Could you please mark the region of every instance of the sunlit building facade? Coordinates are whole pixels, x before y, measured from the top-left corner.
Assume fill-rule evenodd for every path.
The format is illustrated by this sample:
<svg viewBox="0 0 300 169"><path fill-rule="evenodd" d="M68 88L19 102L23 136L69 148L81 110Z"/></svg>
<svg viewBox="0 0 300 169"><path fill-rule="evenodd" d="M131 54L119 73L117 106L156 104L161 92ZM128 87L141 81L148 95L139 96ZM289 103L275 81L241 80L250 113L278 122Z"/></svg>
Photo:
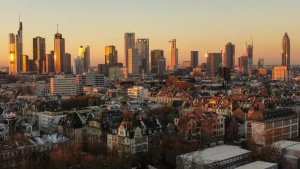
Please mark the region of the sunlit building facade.
<svg viewBox="0 0 300 169"><path fill-rule="evenodd" d="M138 55L142 58L140 59L141 63L142 69L144 69L144 72L147 73L149 72L149 40L148 38L144 38L142 39L138 38L137 40L136 38L136 45L135 43L137 50L138 48Z"/></svg>
<svg viewBox="0 0 300 169"><path fill-rule="evenodd" d="M178 66L178 49L176 47L176 39L171 39L169 42L170 58L170 70L173 70L177 68Z"/></svg>
<svg viewBox="0 0 300 169"><path fill-rule="evenodd" d="M85 73L89 72L90 66L90 47L88 46L80 46L79 49L79 55L84 61L84 71Z"/></svg>
<svg viewBox="0 0 300 169"><path fill-rule="evenodd" d="M162 56L163 58L164 54L164 51L159 49L155 50L152 50L151 53L151 73L158 73L158 58Z"/></svg>
<svg viewBox="0 0 300 169"><path fill-rule="evenodd" d="M62 36L62 34L58 33L56 33L54 39L54 56L55 68L55 72L58 73L64 72L63 67L63 57L65 53L65 40Z"/></svg>
<svg viewBox="0 0 300 169"><path fill-rule="evenodd" d="M129 63L128 53L128 49L132 48L133 50L135 47L135 33L125 33L124 36L124 47L125 63L127 68L129 64L128 61Z"/></svg>
<svg viewBox="0 0 300 169"><path fill-rule="evenodd" d="M272 73L272 80L287 81L289 81L289 69L288 71L286 66L277 66L273 68Z"/></svg>
<svg viewBox="0 0 300 169"><path fill-rule="evenodd" d="M130 48L129 50L128 48L128 68L127 66L128 70L127 69L129 75L130 74L135 75L140 74L140 67L141 69L140 60L140 56L138 54L138 49L134 49Z"/></svg>
<svg viewBox="0 0 300 169"><path fill-rule="evenodd" d="M12 34L9 34L9 73L16 73L16 55L15 46L16 48L15 38L14 34L10 33Z"/></svg>
<svg viewBox="0 0 300 169"><path fill-rule="evenodd" d="M242 56L238 58L238 68L240 72L244 73L248 73L248 64L249 66L248 61L248 57L246 56Z"/></svg>
<svg viewBox="0 0 300 169"><path fill-rule="evenodd" d="M116 66L118 62L118 56L117 52L116 47L112 45L107 45L109 46L105 46L105 64L110 67Z"/></svg>
<svg viewBox="0 0 300 169"><path fill-rule="evenodd" d="M45 72L45 69L42 69L46 66L42 63L45 63L46 51L46 49L45 38L39 37L35 37L37 38L33 38L33 59L35 63L36 67L36 69L38 73Z"/></svg>
<svg viewBox="0 0 300 169"><path fill-rule="evenodd" d="M206 70L207 75L211 76L212 77L216 76L218 73L220 65L221 67L222 61L222 53L207 53L206 56L207 61L206 64L207 65Z"/></svg>
<svg viewBox="0 0 300 169"><path fill-rule="evenodd" d="M22 72L27 72L29 69L29 59L28 55L23 55L22 60L22 65L23 63L22 68Z"/></svg>

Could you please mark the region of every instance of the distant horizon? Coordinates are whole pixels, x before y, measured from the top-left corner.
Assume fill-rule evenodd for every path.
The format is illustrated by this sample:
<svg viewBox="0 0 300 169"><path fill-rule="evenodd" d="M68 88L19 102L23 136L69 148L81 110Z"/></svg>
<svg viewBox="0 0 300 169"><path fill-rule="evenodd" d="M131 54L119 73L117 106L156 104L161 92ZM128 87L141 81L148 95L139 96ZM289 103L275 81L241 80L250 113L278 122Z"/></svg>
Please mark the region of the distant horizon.
<svg viewBox="0 0 300 169"><path fill-rule="evenodd" d="M291 39L291 63L300 63L300 47L300 34L298 30L300 24L297 7L300 6L300 1L293 0L286 2L278 0L273 0L271 6L268 1L254 0L250 2L234 0L230 1L207 1L191 0L187 3L179 0L167 0L163 1L153 0L149 2L130 0L125 1L120 0L99 2L73 0L71 7L68 2L55 0L49 1L28 0L28 1L11 0L2 2L0 9L0 13L3 17L2 21L3 25L0 37L0 66L8 66L8 33L17 34L19 15L23 24L23 54L32 58L32 38L39 36L46 39L46 54L53 50L54 38L58 24L59 30L66 42L66 52L71 53L72 61L78 54L78 47L87 45L91 47L91 63L104 64L104 46L113 44L118 52L118 62L124 63L124 33L129 32L134 32L136 38L150 38L150 50L163 49L168 65L170 64L168 41L176 38L179 55L179 63L190 60L190 51L199 51L199 64L205 62L205 53L219 52L229 41L236 45L235 59L237 63L237 58L244 55L246 46L245 42L252 36L254 47L253 63L257 63L259 58L264 58L265 64L276 65L281 65L281 45L283 36L286 31Z"/></svg>

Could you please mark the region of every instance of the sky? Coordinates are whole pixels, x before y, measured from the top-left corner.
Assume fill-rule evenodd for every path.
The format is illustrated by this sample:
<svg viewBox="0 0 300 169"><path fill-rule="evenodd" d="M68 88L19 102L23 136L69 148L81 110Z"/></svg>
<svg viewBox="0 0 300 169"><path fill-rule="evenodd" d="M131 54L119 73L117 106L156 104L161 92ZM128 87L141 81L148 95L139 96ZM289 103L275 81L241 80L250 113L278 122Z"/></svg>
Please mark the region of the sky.
<svg viewBox="0 0 300 169"><path fill-rule="evenodd" d="M9 51L8 46L8 33L17 33L19 13L23 24L23 54L32 58L32 39L37 36L46 37L46 53L54 49L54 35L57 31L57 23L59 27L59 31L66 40L66 52L71 53L72 58L77 57L79 45L89 45L91 49L91 66L104 63L104 46L109 45L114 45L118 51L118 61L124 63L124 32L134 32L137 38L150 38L150 50L157 49L163 49L169 65L169 58L168 41L176 38L179 55L179 63L190 60L190 51L195 50L199 51L199 64L205 62L205 53L212 52L219 52L228 41L235 44L236 52L235 56L237 64L237 58L245 53L245 43L252 36L254 47L254 64L257 64L258 58L264 58L266 64L281 64L281 46L283 34L287 32L291 40L291 64L300 64L300 27L299 12L300 0L295 0L189 0L1 0L0 11L0 20L1 24L0 35L0 66L8 66Z"/></svg>

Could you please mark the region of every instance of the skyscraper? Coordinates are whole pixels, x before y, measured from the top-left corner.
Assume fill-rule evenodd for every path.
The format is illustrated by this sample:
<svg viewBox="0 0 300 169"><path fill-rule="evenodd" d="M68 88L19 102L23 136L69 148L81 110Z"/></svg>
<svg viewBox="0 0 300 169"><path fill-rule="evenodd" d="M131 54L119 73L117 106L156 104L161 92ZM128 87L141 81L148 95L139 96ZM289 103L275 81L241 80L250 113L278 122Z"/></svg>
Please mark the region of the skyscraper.
<svg viewBox="0 0 300 169"><path fill-rule="evenodd" d="M19 27L18 34L16 36L16 58L17 68L16 72L21 72L22 70L22 65L23 49L23 41L22 22L19 21Z"/></svg>
<svg viewBox="0 0 300 169"><path fill-rule="evenodd" d="M110 67L116 66L118 62L118 57L116 47L112 45L107 45L109 46L105 46L105 64Z"/></svg>
<svg viewBox="0 0 300 169"><path fill-rule="evenodd" d="M262 58L260 58L258 62L258 66L259 70L260 68L264 68L264 59Z"/></svg>
<svg viewBox="0 0 300 169"><path fill-rule="evenodd" d="M253 45L252 36L246 43L246 51L248 59L248 71L253 69Z"/></svg>
<svg viewBox="0 0 300 169"><path fill-rule="evenodd" d="M223 61L222 66L225 67L229 68L230 70L234 70L235 66L235 45L230 42L228 42L225 46L225 50L223 54L222 63Z"/></svg>
<svg viewBox="0 0 300 169"><path fill-rule="evenodd" d="M129 50L128 48L128 65L127 70L129 75L130 74L135 75L140 74L140 66L141 68L140 61L140 56L138 54L138 49L134 49L130 48Z"/></svg>
<svg viewBox="0 0 300 169"><path fill-rule="evenodd" d="M22 72L27 72L29 69L29 59L28 55L23 55L22 60L22 65L23 63L22 68Z"/></svg>
<svg viewBox="0 0 300 169"><path fill-rule="evenodd" d="M54 37L54 57L55 67L55 71L56 73L60 73L64 71L63 68L63 59L65 52L65 39L61 36L63 35L59 33L57 29L57 32Z"/></svg>
<svg viewBox="0 0 300 169"><path fill-rule="evenodd" d="M16 55L15 46L16 48L15 38L14 34L10 33L12 34L9 34L9 73L16 73Z"/></svg>
<svg viewBox="0 0 300 169"><path fill-rule="evenodd" d="M191 67L194 68L198 67L198 51L191 51Z"/></svg>
<svg viewBox="0 0 300 169"><path fill-rule="evenodd" d="M89 72L90 66L90 47L88 46L80 46L79 49L79 55L84 61L84 71L85 73Z"/></svg>
<svg viewBox="0 0 300 169"><path fill-rule="evenodd" d="M151 73L158 73L158 59L161 55L163 58L164 54L164 51L159 49L155 50L152 50L151 53Z"/></svg>
<svg viewBox="0 0 300 169"><path fill-rule="evenodd" d="M33 38L33 59L35 63L37 72L39 73L43 72L43 67L45 67L46 66L42 64L45 63L46 51L45 38L39 37L35 37L37 38Z"/></svg>
<svg viewBox="0 0 300 169"><path fill-rule="evenodd" d="M124 55L126 67L128 67L128 49L130 48L134 49L135 47L135 33L125 33L124 36Z"/></svg>
<svg viewBox="0 0 300 169"><path fill-rule="evenodd" d="M248 69L249 71L248 66L249 66L248 61L248 56L242 56L238 58L238 67L240 72L244 73L248 73Z"/></svg>
<svg viewBox="0 0 300 169"><path fill-rule="evenodd" d="M285 33L283 38L282 41L282 66L286 66L286 69L289 70L290 70L290 41L289 37L287 33Z"/></svg>
<svg viewBox="0 0 300 169"><path fill-rule="evenodd" d="M138 48L138 55L141 56L141 65L143 70L144 68L144 72L147 73L149 72L149 39L147 38L143 38L145 39L136 39L136 45L135 43L137 50Z"/></svg>
<svg viewBox="0 0 300 169"><path fill-rule="evenodd" d="M46 63L45 67L46 65L46 70L44 71L48 72L46 73L55 72L54 65L54 51L50 51L50 54L46 54Z"/></svg>
<svg viewBox="0 0 300 169"><path fill-rule="evenodd" d="M74 74L77 74L75 75L79 74L83 74L84 72L84 59L79 56L77 56L74 60Z"/></svg>
<svg viewBox="0 0 300 169"><path fill-rule="evenodd" d="M159 55L158 62L158 74L162 74L166 72L166 60L164 56L162 54L160 57Z"/></svg>
<svg viewBox="0 0 300 169"><path fill-rule="evenodd" d="M63 57L63 67L64 73L68 74L72 73L71 62L71 54L69 53L65 53Z"/></svg>
<svg viewBox="0 0 300 169"><path fill-rule="evenodd" d="M170 69L173 70L178 67L178 49L176 47L176 39L171 39L169 42L170 58Z"/></svg>
<svg viewBox="0 0 300 169"><path fill-rule="evenodd" d="M206 54L207 64L207 74L213 77L217 75L218 74L219 68L222 63L222 53L208 53Z"/></svg>

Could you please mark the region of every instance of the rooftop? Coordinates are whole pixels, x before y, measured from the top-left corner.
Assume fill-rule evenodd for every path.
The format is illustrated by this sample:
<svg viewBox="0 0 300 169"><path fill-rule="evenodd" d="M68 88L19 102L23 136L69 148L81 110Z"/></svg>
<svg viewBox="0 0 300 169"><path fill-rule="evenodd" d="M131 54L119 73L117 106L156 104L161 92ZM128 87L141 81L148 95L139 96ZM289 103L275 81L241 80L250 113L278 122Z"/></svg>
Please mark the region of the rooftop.
<svg viewBox="0 0 300 169"><path fill-rule="evenodd" d="M235 169L265 169L270 167L274 167L278 165L276 163L272 163L260 161L255 161L257 162L249 163L249 164L238 167Z"/></svg>

